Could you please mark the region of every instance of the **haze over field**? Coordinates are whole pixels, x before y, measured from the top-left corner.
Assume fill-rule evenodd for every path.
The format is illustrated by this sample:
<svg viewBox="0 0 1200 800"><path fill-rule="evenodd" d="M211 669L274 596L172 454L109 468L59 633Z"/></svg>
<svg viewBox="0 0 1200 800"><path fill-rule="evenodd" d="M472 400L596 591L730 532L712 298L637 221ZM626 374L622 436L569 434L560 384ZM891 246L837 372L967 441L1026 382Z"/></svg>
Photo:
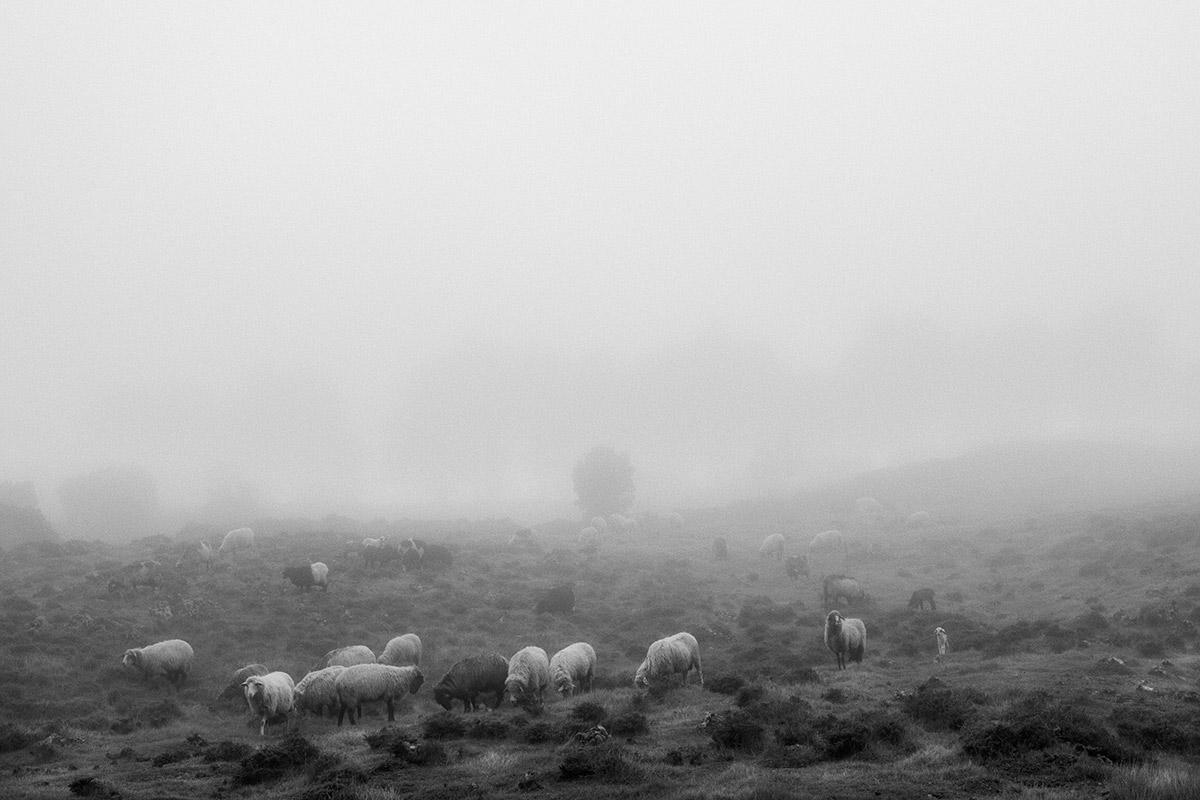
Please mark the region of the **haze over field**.
<svg viewBox="0 0 1200 800"><path fill-rule="evenodd" d="M306 513L384 509L440 514L530 514L571 509L571 466L590 447L604 443L631 454L641 509L783 493L856 474L1015 441L1112 441L1178 452L1200 449L1200 96L1200 9L1188 4L1007 6L949 3L882 5L407 4L2 4L0 12L0 366L0 480L32 481L52 518L62 480L107 465L138 465L153 476L163 505L199 506L220 486L248 484L267 502Z"/></svg>

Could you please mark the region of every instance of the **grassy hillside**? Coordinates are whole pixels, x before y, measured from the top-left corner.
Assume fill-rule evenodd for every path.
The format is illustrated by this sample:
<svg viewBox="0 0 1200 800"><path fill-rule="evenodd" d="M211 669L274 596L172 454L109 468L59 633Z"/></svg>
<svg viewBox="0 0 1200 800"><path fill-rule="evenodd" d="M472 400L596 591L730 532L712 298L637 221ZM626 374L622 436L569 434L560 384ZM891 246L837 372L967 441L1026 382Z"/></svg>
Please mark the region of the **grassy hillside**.
<svg viewBox="0 0 1200 800"><path fill-rule="evenodd" d="M597 554L580 553L562 525L540 529L531 548L509 549L505 525L407 522L407 531L452 547L455 565L437 576L365 569L340 535L314 531L265 537L256 553L206 574L188 566L153 589L110 593L109 576L143 557L174 565L179 544L158 536L121 546L76 542L17 546L0 562L0 793L11 796L338 798L555 796L700 798L1077 796L1172 797L1137 792L1154 783L1200 787L1200 735L1196 622L1200 621L1200 506L1161 503L1098 513L1073 513L990 524L935 521L920 530L884 523L857 539L847 562L823 566L857 576L869 592L868 602L841 611L864 618L868 631L867 659L840 673L822 644L819 576L792 582L779 563L759 560L757 546L768 532L789 533L789 552L799 552L799 516L744 508L690 515L682 531L646 524L636 537L608 539ZM256 660L299 678L335 646L362 643L379 651L390 637L410 630L422 636L427 686L405 703L394 727L377 708L355 729L311 716L260 739L241 701L218 701L232 669ZM553 699L538 717L508 706L471 715L446 714L432 702L432 685L456 659L493 649L507 655L530 643L552 652L579 639L594 644L601 663L595 692L571 700ZM635 691L631 677L651 640L684 629L700 640L706 683L663 691ZM186 638L197 651L193 677L181 691L146 684L119 664L124 649L172 637ZM322 559L333 569L330 593L299 593L280 577L282 566ZM579 604L567 618L532 612L536 593L560 582L573 582ZM908 595L924 585L937 590L937 612L908 610ZM600 722L613 734L604 744L571 744L572 736ZM950 632L952 653L937 663L932 629L940 624ZM730 539L730 561L714 562L709 547L715 534ZM820 526L823 510L806 516Z"/></svg>

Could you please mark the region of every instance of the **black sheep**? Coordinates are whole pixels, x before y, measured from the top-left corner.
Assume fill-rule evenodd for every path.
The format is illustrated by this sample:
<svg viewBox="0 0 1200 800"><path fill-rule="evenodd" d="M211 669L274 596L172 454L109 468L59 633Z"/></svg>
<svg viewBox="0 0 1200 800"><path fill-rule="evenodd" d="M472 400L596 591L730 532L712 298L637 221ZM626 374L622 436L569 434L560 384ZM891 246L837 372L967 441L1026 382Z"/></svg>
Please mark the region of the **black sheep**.
<svg viewBox="0 0 1200 800"><path fill-rule="evenodd" d="M476 697L481 694L494 693L496 698L491 708L496 709L503 700L508 670L508 660L502 655L494 653L469 657L454 664L434 687L434 700L448 712L454 700L461 700L464 712L472 711L477 708Z"/></svg>

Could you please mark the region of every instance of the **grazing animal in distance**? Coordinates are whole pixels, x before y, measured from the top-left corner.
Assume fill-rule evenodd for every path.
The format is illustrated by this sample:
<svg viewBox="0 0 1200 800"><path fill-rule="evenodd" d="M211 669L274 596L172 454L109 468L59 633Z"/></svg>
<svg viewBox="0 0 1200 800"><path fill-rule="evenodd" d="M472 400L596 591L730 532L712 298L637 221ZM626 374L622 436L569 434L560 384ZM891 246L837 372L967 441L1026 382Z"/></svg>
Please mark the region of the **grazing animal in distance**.
<svg viewBox="0 0 1200 800"><path fill-rule="evenodd" d="M935 592L930 588L922 588L913 592L908 603L908 608L915 610L923 610L925 604L928 604L930 611L936 611Z"/></svg>
<svg viewBox="0 0 1200 800"><path fill-rule="evenodd" d="M522 528L511 534L507 542L507 546L525 546L533 543L533 532L531 528Z"/></svg>
<svg viewBox="0 0 1200 800"><path fill-rule="evenodd" d="M259 676L248 677L242 686L249 707L254 715L260 718L260 736L264 736L267 725L282 718L285 725L294 708L294 680L286 673L278 671Z"/></svg>
<svg viewBox="0 0 1200 800"><path fill-rule="evenodd" d="M688 673L694 668L698 674L701 686L704 682L698 642L691 633L682 632L657 640L650 645L645 658L636 671L634 681L635 688L647 688L654 682L672 679L674 675L682 675L682 682L686 685Z"/></svg>
<svg viewBox="0 0 1200 800"><path fill-rule="evenodd" d="M373 651L365 645L351 645L332 650L324 655L325 666L343 666L347 667L376 662L376 657Z"/></svg>
<svg viewBox="0 0 1200 800"><path fill-rule="evenodd" d="M223 538L221 544L218 549L218 554L231 553L247 549L252 549L255 545L255 535L253 530L248 527L241 527L227 532Z"/></svg>
<svg viewBox="0 0 1200 800"><path fill-rule="evenodd" d="M715 537L712 543L713 556L715 560L722 561L728 559L728 545L725 537Z"/></svg>
<svg viewBox="0 0 1200 800"><path fill-rule="evenodd" d="M283 577L288 579L292 584L302 591L306 591L310 587L319 587L328 593L328 566L322 562L315 562L309 565L287 567L282 572Z"/></svg>
<svg viewBox="0 0 1200 800"><path fill-rule="evenodd" d="M861 663L865 651L866 641L866 628L862 620L855 618L845 618L835 609L827 613L824 630L824 640L827 647L836 657L838 670L845 670L847 660Z"/></svg>
<svg viewBox="0 0 1200 800"><path fill-rule="evenodd" d="M790 555L785 560L785 569L787 574L791 579L796 580L803 576L809 576L809 571L807 557L800 555Z"/></svg>
<svg viewBox="0 0 1200 800"><path fill-rule="evenodd" d="M550 659L549 666L551 682L556 690L565 697L573 696L577 689L590 692L596 665L596 656L594 648L586 642L577 642L560 650Z"/></svg>
<svg viewBox="0 0 1200 800"><path fill-rule="evenodd" d="M764 538L759 550L760 557L765 558L771 558L777 560L782 560L784 556L785 537L779 533L773 533Z"/></svg>
<svg viewBox="0 0 1200 800"><path fill-rule="evenodd" d="M906 519L906 525L911 528L917 528L924 527L930 524L932 518L928 511L921 510L911 513Z"/></svg>
<svg viewBox="0 0 1200 800"><path fill-rule="evenodd" d="M505 682L505 694L513 704L529 711L539 711L543 705L545 691L550 685L549 659L542 647L528 646L516 652L508 661L508 672Z"/></svg>
<svg viewBox="0 0 1200 800"><path fill-rule="evenodd" d="M199 558L206 571L212 571L215 555L213 548L207 542L202 540L199 544L198 549Z"/></svg>
<svg viewBox="0 0 1200 800"><path fill-rule="evenodd" d="M418 635L413 633L407 633L391 639L376 659L377 663L385 664L393 666L419 666L423 650L423 645Z"/></svg>
<svg viewBox="0 0 1200 800"><path fill-rule="evenodd" d="M829 575L823 579L823 602L826 609L838 603L839 599L844 600L846 604L857 603L866 599L866 595L859 582L854 578L842 575Z"/></svg>
<svg viewBox="0 0 1200 800"><path fill-rule="evenodd" d="M194 655L193 647L181 638L158 642L141 648L133 648L126 650L122 658L122 664L127 667L138 669L147 681L160 676L166 679L168 683L177 688L181 686L188 676Z"/></svg>
<svg viewBox="0 0 1200 800"><path fill-rule="evenodd" d="M574 611L576 600L572 585L564 584L553 587L542 594L536 602L534 609L536 613L569 614Z"/></svg>
<svg viewBox="0 0 1200 800"><path fill-rule="evenodd" d="M941 626L935 628L935 632L938 654L937 660L939 661L948 653L949 639L948 634Z"/></svg>
<svg viewBox="0 0 1200 800"><path fill-rule="evenodd" d="M497 652L469 657L456 662L445 674L434 688L434 700L445 710L450 711L453 700L461 700L465 713L477 709L477 697L481 694L495 694L495 700L491 708L498 708L503 700L509 665L508 659Z"/></svg>

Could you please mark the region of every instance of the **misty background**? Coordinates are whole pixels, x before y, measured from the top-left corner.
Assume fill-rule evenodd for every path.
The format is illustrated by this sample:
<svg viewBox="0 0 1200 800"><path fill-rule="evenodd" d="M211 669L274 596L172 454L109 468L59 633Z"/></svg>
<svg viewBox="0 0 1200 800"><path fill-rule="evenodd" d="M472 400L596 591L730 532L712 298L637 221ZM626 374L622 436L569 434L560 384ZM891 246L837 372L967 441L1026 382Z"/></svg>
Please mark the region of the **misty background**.
<svg viewBox="0 0 1200 800"><path fill-rule="evenodd" d="M1200 151L1200 8L1186 4L626 4L12 3L0 7L0 480L31 487L54 525L104 536L69 511L91 474L179 519L220 508L291 514L509 515L526 521L573 512L572 465L595 444L627 451L636 469L636 510L711 505L758 497L784 497L849 480L902 486L914 468L943 484L969 465L989 464L963 494L988 494L1000 472L1037 484L1039 465L1095 490L1193 491L1200 473Z"/></svg>

